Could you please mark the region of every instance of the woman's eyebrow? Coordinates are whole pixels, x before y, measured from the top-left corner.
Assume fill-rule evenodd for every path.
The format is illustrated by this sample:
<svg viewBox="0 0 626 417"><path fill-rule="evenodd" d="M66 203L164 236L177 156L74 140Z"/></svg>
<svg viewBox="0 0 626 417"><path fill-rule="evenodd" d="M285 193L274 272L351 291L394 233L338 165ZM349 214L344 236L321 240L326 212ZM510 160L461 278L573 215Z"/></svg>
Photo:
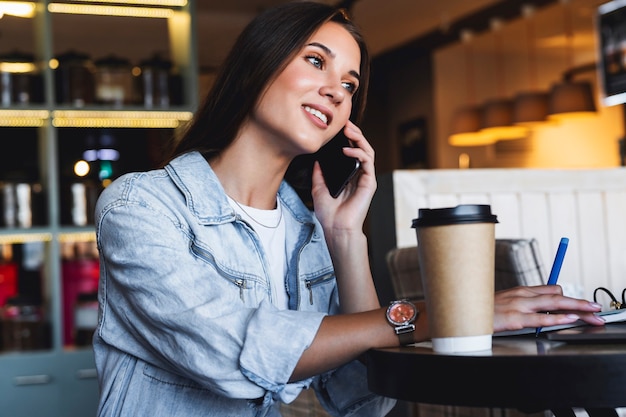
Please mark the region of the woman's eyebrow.
<svg viewBox="0 0 626 417"><path fill-rule="evenodd" d="M321 49L332 58L336 56L332 50L325 45L318 42L312 42L306 45L308 46L312 46L317 47ZM354 70L352 70L348 72L360 81L360 76L358 72Z"/></svg>
<svg viewBox="0 0 626 417"><path fill-rule="evenodd" d="M329 48L325 45L318 42L314 42L310 43L306 46L314 46L322 49L330 56L334 58L335 56L335 55L331 50L330 48Z"/></svg>

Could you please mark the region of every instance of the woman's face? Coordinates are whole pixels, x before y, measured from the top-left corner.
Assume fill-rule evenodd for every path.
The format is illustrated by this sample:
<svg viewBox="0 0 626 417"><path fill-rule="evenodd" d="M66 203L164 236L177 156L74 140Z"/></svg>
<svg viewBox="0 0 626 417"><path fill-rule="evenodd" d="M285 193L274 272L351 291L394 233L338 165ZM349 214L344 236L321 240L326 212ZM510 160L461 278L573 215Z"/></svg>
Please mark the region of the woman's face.
<svg viewBox="0 0 626 417"><path fill-rule="evenodd" d="M336 22L327 22L316 31L284 69L268 87L254 110L249 122L257 134L266 135L267 139L290 157L300 154L315 152L345 126L351 113L353 96L359 86L360 51L357 43L349 32Z"/></svg>

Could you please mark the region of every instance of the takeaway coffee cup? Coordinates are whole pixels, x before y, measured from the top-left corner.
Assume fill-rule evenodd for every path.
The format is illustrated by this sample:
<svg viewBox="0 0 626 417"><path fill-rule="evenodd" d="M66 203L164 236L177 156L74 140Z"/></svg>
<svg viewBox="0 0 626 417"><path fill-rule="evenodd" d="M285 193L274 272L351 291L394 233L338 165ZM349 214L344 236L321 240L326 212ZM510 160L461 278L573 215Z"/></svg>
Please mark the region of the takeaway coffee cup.
<svg viewBox="0 0 626 417"><path fill-rule="evenodd" d="M418 218L413 219L412 226L416 231L422 283L424 290L433 350L438 353L454 353L473 352L491 350L492 344L494 306L495 224L498 222L489 205L459 205L451 208L419 209Z"/></svg>

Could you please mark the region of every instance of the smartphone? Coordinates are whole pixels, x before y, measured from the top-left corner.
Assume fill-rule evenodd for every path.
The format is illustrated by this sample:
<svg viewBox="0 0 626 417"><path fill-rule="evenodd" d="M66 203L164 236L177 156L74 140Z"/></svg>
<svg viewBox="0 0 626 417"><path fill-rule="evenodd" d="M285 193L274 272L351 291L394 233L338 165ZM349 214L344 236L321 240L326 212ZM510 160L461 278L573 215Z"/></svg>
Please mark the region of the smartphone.
<svg viewBox="0 0 626 417"><path fill-rule="evenodd" d="M345 135L342 128L340 132L316 153L316 158L319 162L325 182L332 197L336 199L345 187L358 171L360 167L360 162L358 159L346 156L343 152L343 147L352 146L349 140Z"/></svg>

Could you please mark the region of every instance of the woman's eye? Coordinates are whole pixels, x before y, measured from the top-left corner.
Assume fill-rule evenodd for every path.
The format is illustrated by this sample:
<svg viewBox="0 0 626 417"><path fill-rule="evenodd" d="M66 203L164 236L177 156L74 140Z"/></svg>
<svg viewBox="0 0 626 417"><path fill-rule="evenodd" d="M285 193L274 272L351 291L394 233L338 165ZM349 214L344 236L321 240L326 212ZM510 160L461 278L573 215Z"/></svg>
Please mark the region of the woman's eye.
<svg viewBox="0 0 626 417"><path fill-rule="evenodd" d="M357 87L354 83L348 82L343 82L342 85L350 94L354 94L356 92L357 88Z"/></svg>
<svg viewBox="0 0 626 417"><path fill-rule="evenodd" d="M324 63L323 59L317 56L307 56L306 58L310 63L316 67L321 69L323 67L323 63Z"/></svg>

